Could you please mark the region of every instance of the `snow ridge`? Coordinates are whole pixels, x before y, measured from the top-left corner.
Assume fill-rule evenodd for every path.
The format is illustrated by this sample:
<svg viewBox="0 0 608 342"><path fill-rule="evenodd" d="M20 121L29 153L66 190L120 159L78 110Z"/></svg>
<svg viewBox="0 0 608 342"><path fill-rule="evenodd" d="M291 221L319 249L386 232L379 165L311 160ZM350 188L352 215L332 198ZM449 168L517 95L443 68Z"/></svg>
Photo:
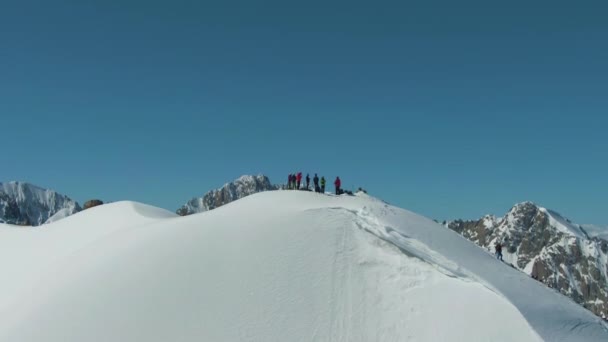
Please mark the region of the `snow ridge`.
<svg viewBox="0 0 608 342"><path fill-rule="evenodd" d="M567 298L492 257L461 236L428 219L363 194L352 196L323 195L304 191L266 191L201 214L178 218L162 210L126 202L97 207L49 225L45 230L14 229L0 226L0 267L6 275L0 286L0 312L6 313L0 324L0 341L106 341L110 340L179 341L317 341L607 341L608 329L600 319Z"/></svg>
<svg viewBox="0 0 608 342"><path fill-rule="evenodd" d="M597 237L606 240L608 240L608 226L602 226L587 224L583 224L582 227L588 235L592 238Z"/></svg>

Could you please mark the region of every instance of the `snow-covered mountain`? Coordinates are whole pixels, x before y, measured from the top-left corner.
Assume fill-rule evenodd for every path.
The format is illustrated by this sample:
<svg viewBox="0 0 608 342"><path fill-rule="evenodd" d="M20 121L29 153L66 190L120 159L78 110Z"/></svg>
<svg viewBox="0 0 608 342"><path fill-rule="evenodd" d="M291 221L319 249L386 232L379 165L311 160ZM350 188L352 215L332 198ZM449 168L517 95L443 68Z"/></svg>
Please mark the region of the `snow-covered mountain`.
<svg viewBox="0 0 608 342"><path fill-rule="evenodd" d="M261 175L254 176L250 175L244 175L239 178L226 184L221 188L209 192L202 197L193 198L175 212L179 215L183 216L206 211L217 208L223 205L250 195L255 193L277 189L279 188L271 183L268 177Z"/></svg>
<svg viewBox="0 0 608 342"><path fill-rule="evenodd" d="M30 225L37 226L47 222L52 222L68 216L80 211L81 209L77 202L52 190L46 189L24 182L9 182L7 183L0 183L0 222L18 225Z"/></svg>
<svg viewBox="0 0 608 342"><path fill-rule="evenodd" d="M435 222L363 194L352 196L336 196L297 191L270 191L259 193L202 214L180 217L164 210L132 202L118 202L92 208L48 225L45 230L0 225L0 269L4 270L0 288L0 341L409 341L608 341L608 326L602 320L564 296L490 256L470 242Z"/></svg>
<svg viewBox="0 0 608 342"><path fill-rule="evenodd" d="M587 224L582 224L583 229L585 230L590 237L598 237L603 239L608 240L608 226L602 226Z"/></svg>
<svg viewBox="0 0 608 342"><path fill-rule="evenodd" d="M504 217L499 218L489 215L475 221L458 220L445 223L448 227L487 250L494 253L494 244L499 241L503 244L504 260L533 277L564 294L601 317L608 318L608 241L597 235L590 236L583 226L573 223L556 212L538 206L529 201L515 205Z"/></svg>

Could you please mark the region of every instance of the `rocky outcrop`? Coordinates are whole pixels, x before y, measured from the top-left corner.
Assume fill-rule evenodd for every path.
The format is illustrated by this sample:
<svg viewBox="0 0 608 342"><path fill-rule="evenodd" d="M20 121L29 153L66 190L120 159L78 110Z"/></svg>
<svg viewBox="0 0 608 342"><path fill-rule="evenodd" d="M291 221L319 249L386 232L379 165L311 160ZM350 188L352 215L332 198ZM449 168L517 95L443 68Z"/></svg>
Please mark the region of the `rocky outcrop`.
<svg viewBox="0 0 608 342"><path fill-rule="evenodd" d="M83 210L84 210L97 206L105 204L103 202L103 201L97 199L93 199L85 202L83 206Z"/></svg>
<svg viewBox="0 0 608 342"><path fill-rule="evenodd" d="M27 216L22 216L19 206L14 198L11 197L7 194L0 190L0 222L18 225L31 225Z"/></svg>
<svg viewBox="0 0 608 342"><path fill-rule="evenodd" d="M10 182L6 183L0 183L0 222L18 225L30 225L37 226L45 223L50 220L51 222L59 218L71 215L81 210L78 203L63 195L51 190L41 188L31 184L22 182Z"/></svg>
<svg viewBox="0 0 608 342"><path fill-rule="evenodd" d="M279 188L270 182L269 178L263 175L259 175L255 176L245 175L232 182L225 184L222 188L210 191L202 197L193 198L176 211L177 214L183 216L214 209L231 202L237 200L255 193L272 190L276 190Z"/></svg>
<svg viewBox="0 0 608 342"><path fill-rule="evenodd" d="M444 223L448 227L487 250L493 253L495 244L500 241L503 246L504 260L538 280L566 295L603 318L608 317L608 241L598 237L590 237L582 226L573 223L556 212L540 207L529 201L515 205L504 217L498 219L492 216L486 216L476 221L468 221L458 220Z"/></svg>

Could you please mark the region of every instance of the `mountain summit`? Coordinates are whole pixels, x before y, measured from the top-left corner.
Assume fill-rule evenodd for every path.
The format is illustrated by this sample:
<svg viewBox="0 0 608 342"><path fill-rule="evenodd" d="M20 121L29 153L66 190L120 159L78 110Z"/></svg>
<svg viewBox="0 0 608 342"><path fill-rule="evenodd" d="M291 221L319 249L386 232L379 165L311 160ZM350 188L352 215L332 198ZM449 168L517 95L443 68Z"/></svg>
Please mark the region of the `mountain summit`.
<svg viewBox="0 0 608 342"><path fill-rule="evenodd" d="M478 220L468 221L458 220L446 223L447 227L457 232L493 254L495 245L498 241L504 246L503 250L504 260L525 273L568 296L581 305L603 318L608 318L608 241L601 238L590 236L582 226L574 223L556 212L539 206L531 202L524 202L515 205L504 217L500 218L488 215Z"/></svg>
<svg viewBox="0 0 608 342"><path fill-rule="evenodd" d="M272 184L268 177L260 174L256 176L248 175L244 175L233 181L225 184L223 187L209 192L202 197L193 198L176 211L178 215L183 216L206 211L211 210L234 201L245 197L255 193L278 189L278 187Z"/></svg>
<svg viewBox="0 0 608 342"><path fill-rule="evenodd" d="M305 191L266 191L240 199L220 210L213 210L183 218L161 209L130 202L119 202L88 209L72 218L51 223L44 230L16 229L0 224L0 269L4 271L0 289L0 311L12 313L0 321L0 341L11 341L285 341L608 341L608 324L574 302L484 252L475 245L433 221L361 193L351 196L334 196Z"/></svg>
<svg viewBox="0 0 608 342"><path fill-rule="evenodd" d="M52 190L46 189L24 182L9 182L5 183L0 183L0 222L18 225L31 225L36 226L68 216L81 210L79 204L68 197L60 194Z"/></svg>

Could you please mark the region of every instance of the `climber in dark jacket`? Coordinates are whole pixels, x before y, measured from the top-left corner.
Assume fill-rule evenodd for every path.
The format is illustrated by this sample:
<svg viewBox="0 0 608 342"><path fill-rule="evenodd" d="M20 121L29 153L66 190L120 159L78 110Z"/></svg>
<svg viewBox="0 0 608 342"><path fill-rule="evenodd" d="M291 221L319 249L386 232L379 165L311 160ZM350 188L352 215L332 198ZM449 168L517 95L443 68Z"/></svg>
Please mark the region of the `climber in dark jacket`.
<svg viewBox="0 0 608 342"><path fill-rule="evenodd" d="M315 175L313 179L313 183L315 188L315 192L320 192L319 183L319 179L316 173L315 174Z"/></svg>
<svg viewBox="0 0 608 342"><path fill-rule="evenodd" d="M310 180L310 179L308 172L305 179L306 181L306 190L309 190Z"/></svg>
<svg viewBox="0 0 608 342"><path fill-rule="evenodd" d="M497 259L501 260L502 262L503 258L502 251L502 246L500 242L497 242L495 246L495 250Z"/></svg>
<svg viewBox="0 0 608 342"><path fill-rule="evenodd" d="M291 189L292 178L292 174L289 174L288 177L287 189Z"/></svg>

